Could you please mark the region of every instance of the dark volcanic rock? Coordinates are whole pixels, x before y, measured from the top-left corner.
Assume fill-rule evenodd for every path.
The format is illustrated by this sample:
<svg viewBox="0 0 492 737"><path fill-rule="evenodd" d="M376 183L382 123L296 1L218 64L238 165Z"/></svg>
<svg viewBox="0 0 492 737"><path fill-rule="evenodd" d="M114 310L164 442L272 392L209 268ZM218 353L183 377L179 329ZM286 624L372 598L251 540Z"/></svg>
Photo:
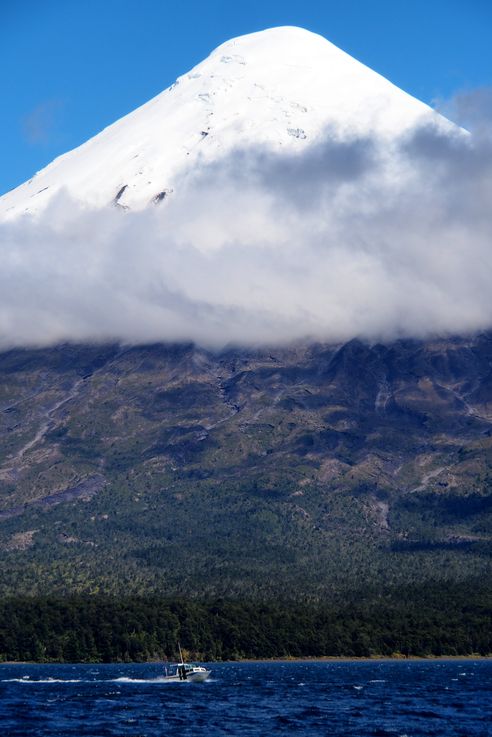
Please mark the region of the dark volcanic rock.
<svg viewBox="0 0 492 737"><path fill-rule="evenodd" d="M105 479L101 474L97 474L81 481L72 487L61 489L49 495L36 499L21 506L14 507L0 511L0 520L8 519L14 517L19 516L35 508L46 509L65 502L80 500L88 501L104 487L106 483Z"/></svg>

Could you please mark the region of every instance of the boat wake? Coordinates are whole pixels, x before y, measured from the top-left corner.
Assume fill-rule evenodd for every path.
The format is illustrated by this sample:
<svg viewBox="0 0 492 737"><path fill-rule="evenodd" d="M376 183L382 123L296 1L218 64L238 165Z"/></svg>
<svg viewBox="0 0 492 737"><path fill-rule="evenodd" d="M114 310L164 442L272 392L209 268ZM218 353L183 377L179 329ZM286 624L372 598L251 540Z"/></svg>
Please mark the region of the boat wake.
<svg viewBox="0 0 492 737"><path fill-rule="evenodd" d="M117 678L112 680L112 682L117 683L155 684L163 684L165 685L180 684L186 683L190 684L194 683L192 680L178 681L179 680L173 681L159 675L158 677L150 679L143 679L124 677ZM214 682L215 679L210 679L210 678L203 682L208 683Z"/></svg>
<svg viewBox="0 0 492 737"><path fill-rule="evenodd" d="M29 684L43 684L66 683L76 683L93 682L88 680L82 679L58 679L54 678L40 679L32 679L28 676L23 676L25 677L18 678L2 679L0 682L5 683L9 682L13 682Z"/></svg>
<svg viewBox="0 0 492 737"><path fill-rule="evenodd" d="M164 684L166 685L176 683L192 683L192 681L179 682L167 681L164 677L160 676L153 678L138 678L122 677L110 679L61 679L55 678L37 679L26 676L18 678L1 679L0 683L18 683L34 685L40 684L87 683L101 683L140 684Z"/></svg>
<svg viewBox="0 0 492 737"><path fill-rule="evenodd" d="M157 676L159 677L144 679L146 678L140 678L120 677L112 680L112 682L119 683L130 683L143 684L147 683L151 684L166 683L166 682L162 676Z"/></svg>

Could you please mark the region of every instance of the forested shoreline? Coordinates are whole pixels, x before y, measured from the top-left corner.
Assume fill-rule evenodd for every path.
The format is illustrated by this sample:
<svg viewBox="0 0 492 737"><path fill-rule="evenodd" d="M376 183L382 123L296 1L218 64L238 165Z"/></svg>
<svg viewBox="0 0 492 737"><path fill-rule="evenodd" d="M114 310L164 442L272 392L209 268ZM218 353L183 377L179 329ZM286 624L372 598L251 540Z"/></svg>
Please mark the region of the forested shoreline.
<svg viewBox="0 0 492 737"><path fill-rule="evenodd" d="M36 597L11 597L0 600L0 662L25 661L46 662L139 662L175 659L178 640L191 657L208 661L214 660L316 657L405 657L490 655L492 651L492 593L489 588L476 582L453 585L437 584L425 587L351 593L343 599L311 602L222 600L206 601L177 599L155 596L112 598L102 596Z"/></svg>

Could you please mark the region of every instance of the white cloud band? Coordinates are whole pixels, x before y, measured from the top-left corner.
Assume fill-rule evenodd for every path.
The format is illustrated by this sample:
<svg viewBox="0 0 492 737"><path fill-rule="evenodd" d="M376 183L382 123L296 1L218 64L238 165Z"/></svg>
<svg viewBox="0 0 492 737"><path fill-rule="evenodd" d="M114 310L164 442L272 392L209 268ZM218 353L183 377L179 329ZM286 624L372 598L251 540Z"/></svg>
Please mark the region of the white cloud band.
<svg viewBox="0 0 492 737"><path fill-rule="evenodd" d="M89 212L61 193L39 218L22 218L0 225L0 346L51 344L62 341L118 340L125 342L191 340L216 347L229 343L282 342L307 337L336 342L358 336L377 339L472 331L492 327L492 147L488 136L446 135L429 128L417 130L389 150L376 140L360 139L340 144L330 135L302 156L279 157L260 151L240 151L182 181L167 202L139 213L122 213L114 208Z"/></svg>

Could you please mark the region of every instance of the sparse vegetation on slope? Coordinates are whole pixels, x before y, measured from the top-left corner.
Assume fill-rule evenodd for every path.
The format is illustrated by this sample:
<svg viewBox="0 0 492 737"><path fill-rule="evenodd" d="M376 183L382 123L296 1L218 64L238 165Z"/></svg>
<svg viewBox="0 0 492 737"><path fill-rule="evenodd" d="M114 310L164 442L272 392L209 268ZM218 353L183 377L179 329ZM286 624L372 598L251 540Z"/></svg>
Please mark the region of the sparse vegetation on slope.
<svg viewBox="0 0 492 737"><path fill-rule="evenodd" d="M387 346L371 346L355 341L342 346L313 345L261 351L231 350L217 355L189 345L124 348L117 346L68 346L39 350L14 350L0 355L0 544L2 551L1 595L73 593L215 597L287 597L318 599L337 592L363 590L370 586L407 586L431 581L456 582L489 577L492 530L492 338L487 336L434 342L403 341Z"/></svg>

